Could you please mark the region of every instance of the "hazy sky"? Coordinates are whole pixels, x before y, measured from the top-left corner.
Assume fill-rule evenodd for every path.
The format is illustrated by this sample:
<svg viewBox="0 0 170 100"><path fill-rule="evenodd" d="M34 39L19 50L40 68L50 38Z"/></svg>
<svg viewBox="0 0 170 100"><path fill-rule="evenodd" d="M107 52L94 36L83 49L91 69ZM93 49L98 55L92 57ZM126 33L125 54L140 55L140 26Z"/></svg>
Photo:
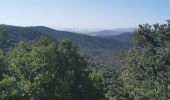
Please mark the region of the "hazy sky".
<svg viewBox="0 0 170 100"><path fill-rule="evenodd" d="M137 27L138 24L149 23L153 24L158 22L160 23L164 23L166 19L170 19L170 0L0 0L0 24L6 24L24 26L32 26L42 25L51 27L68 28L108 28L131 27Z"/></svg>

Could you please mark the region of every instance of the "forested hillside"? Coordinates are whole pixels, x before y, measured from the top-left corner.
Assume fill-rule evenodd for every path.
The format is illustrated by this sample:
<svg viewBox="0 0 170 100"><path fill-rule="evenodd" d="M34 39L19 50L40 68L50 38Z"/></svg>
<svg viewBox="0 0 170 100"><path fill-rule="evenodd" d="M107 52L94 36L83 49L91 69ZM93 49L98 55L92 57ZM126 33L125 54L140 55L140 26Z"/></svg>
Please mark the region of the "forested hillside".
<svg viewBox="0 0 170 100"><path fill-rule="evenodd" d="M34 39L38 36L39 37L41 35L46 36L52 39L57 40L62 40L67 38L71 40L75 45L79 45L81 48L86 49L103 49L107 50L118 49L125 49L130 47L131 46L127 43L124 43L121 41L116 40L112 39L107 39L91 36L75 33L63 31L59 31L46 27L42 26L32 27L22 27L14 26L4 25L0 25L0 29L4 31L0 33L3 34L5 42L6 41L3 45L9 45L11 43L13 43L24 40L30 40ZM6 42L7 44L5 44ZM2 43L2 40L1 41Z"/></svg>

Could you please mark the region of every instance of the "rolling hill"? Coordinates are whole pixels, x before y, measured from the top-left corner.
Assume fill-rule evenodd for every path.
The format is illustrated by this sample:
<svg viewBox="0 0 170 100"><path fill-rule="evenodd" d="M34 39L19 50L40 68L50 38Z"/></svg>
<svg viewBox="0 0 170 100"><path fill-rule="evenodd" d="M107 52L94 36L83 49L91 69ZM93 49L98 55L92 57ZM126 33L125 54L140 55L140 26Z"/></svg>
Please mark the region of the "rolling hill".
<svg viewBox="0 0 170 100"><path fill-rule="evenodd" d="M116 35L102 36L96 36L98 37L108 39L112 39L126 43L129 43L130 45L132 37L133 34L130 32L125 32L127 33L123 33L118 35Z"/></svg>
<svg viewBox="0 0 170 100"><path fill-rule="evenodd" d="M117 49L124 49L129 48L130 45L127 43L111 38L104 38L92 36L85 35L72 32L60 31L43 26L27 27L14 26L8 25L0 25L0 30L6 30L1 32L0 33L0 38L2 38L0 41L0 47L2 48L6 48L12 44L13 44L20 41L27 40L31 40L36 38L40 36L46 36L52 39L57 40L61 40L67 38L73 41L73 43L74 43L84 49L104 49L108 50Z"/></svg>
<svg viewBox="0 0 170 100"><path fill-rule="evenodd" d="M96 36L101 36L99 37L105 36L109 36L120 35L126 33L132 33L137 29L135 28L116 28L118 29L107 30L103 30L89 33L89 35Z"/></svg>

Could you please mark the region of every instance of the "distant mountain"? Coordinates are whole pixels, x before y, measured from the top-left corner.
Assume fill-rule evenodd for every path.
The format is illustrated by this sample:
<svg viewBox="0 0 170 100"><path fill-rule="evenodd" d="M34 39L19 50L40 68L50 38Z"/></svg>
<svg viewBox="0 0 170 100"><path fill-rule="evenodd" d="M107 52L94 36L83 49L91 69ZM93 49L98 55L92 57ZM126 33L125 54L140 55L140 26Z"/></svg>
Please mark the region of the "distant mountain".
<svg viewBox="0 0 170 100"><path fill-rule="evenodd" d="M89 35L96 36L109 36L118 35L126 33L132 33L137 29L135 28L117 28L119 29L108 30L104 30L96 32L89 33Z"/></svg>
<svg viewBox="0 0 170 100"><path fill-rule="evenodd" d="M106 36L113 35L117 35L129 32L133 32L137 29L135 28L123 28L109 29L105 30L107 29L92 29L78 28L55 28L58 30L66 31L71 32L83 34L93 36Z"/></svg>
<svg viewBox="0 0 170 100"><path fill-rule="evenodd" d="M113 49L125 49L130 47L130 45L121 41L116 40L112 38L104 38L91 36L75 33L71 32L61 31L56 30L46 27L42 26L28 27L10 26L11 25L0 25L0 30L3 29L7 30L4 32L0 32L0 47L2 48L6 48L20 41L27 40L31 40L36 38L40 36L46 36L52 39L57 40L61 40L67 38L73 41L74 44L80 45L81 48L86 49L108 49L106 50Z"/></svg>
<svg viewBox="0 0 170 100"><path fill-rule="evenodd" d="M108 35L104 36L96 36L98 37L108 39L112 39L126 43L131 44L132 40L131 42L133 33L129 32L125 32L127 33L124 33L116 35L112 35L106 36Z"/></svg>
<svg viewBox="0 0 170 100"><path fill-rule="evenodd" d="M57 30L65 31L77 33L81 34L90 35L92 35L90 33L101 31L104 29L95 28L97 29L93 28L95 29L91 28L93 29L87 28L54 28Z"/></svg>

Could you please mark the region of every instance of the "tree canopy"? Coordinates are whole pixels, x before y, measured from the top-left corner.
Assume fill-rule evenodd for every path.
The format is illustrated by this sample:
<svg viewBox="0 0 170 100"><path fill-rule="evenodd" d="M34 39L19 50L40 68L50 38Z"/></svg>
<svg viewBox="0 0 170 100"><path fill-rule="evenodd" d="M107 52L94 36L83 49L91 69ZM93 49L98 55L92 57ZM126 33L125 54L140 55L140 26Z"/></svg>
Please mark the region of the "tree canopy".
<svg viewBox="0 0 170 100"><path fill-rule="evenodd" d="M124 69L121 76L124 82L124 87L128 92L130 95L136 99L147 100L153 99L160 100L168 100L170 97L170 21L167 21L167 24L163 24L163 25L156 24L152 26L147 24L143 25L139 25L139 28L134 35L134 48L130 49L125 60L124 61Z"/></svg>
<svg viewBox="0 0 170 100"><path fill-rule="evenodd" d="M0 85L0 99L11 100L17 99L26 100L83 100L92 100L96 99L100 100L104 97L102 91L102 89L95 87L93 80L89 77L90 73L86 68L86 62L84 57L79 52L77 47L73 45L71 41L67 40L60 42L53 41L43 37L33 41L25 42L21 42L15 47L10 49L6 54L0 53L0 64L6 66L7 73L4 72L1 76ZM0 67L3 68L5 67Z"/></svg>

